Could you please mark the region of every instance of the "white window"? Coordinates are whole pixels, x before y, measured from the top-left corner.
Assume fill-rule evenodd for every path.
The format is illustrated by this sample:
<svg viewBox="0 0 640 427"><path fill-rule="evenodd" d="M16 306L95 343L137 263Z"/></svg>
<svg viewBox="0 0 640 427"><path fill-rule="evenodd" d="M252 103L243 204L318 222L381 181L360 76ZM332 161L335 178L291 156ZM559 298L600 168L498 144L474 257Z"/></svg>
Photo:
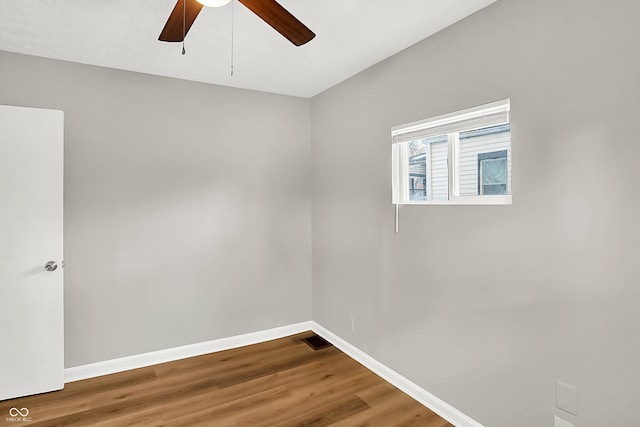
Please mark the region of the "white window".
<svg viewBox="0 0 640 427"><path fill-rule="evenodd" d="M392 198L394 204L511 204L511 149L510 104L509 99L392 128L393 193Z"/></svg>

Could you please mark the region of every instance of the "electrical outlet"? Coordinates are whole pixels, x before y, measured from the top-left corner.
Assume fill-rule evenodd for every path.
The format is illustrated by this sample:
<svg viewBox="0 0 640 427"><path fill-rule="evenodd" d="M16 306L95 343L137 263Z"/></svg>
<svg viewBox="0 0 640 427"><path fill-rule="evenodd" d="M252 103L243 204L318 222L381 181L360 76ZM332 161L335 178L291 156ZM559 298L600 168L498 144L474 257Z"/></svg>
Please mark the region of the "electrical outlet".
<svg viewBox="0 0 640 427"><path fill-rule="evenodd" d="M566 383L560 381L556 381L556 407L568 413L573 415L577 415L577 406L576 387Z"/></svg>
<svg viewBox="0 0 640 427"><path fill-rule="evenodd" d="M569 422L563 419L558 417L559 416L554 416L554 427L576 427L575 424Z"/></svg>
<svg viewBox="0 0 640 427"><path fill-rule="evenodd" d="M355 320L353 316L349 315L347 316L348 326L348 327L351 332L354 332L355 330Z"/></svg>

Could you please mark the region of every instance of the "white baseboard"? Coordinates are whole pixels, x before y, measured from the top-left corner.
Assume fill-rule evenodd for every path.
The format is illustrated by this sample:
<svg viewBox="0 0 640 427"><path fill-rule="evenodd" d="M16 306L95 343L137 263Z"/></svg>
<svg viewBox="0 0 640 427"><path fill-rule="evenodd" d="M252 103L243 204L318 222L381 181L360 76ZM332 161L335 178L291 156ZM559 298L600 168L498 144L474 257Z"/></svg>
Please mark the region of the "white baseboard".
<svg viewBox="0 0 640 427"><path fill-rule="evenodd" d="M435 396L424 389L393 370L362 351L314 321L311 321L311 328L312 331L326 339L343 352L355 360L416 400L446 420L458 427L483 427L481 424Z"/></svg>
<svg viewBox="0 0 640 427"><path fill-rule="evenodd" d="M182 359L254 344L263 342L311 330L312 322L308 321L271 329L193 344L135 355L68 368L64 370L65 383L96 377Z"/></svg>
<svg viewBox="0 0 640 427"><path fill-rule="evenodd" d="M370 356L314 321L308 321L281 327L199 343L146 353L109 360L65 369L64 373L65 383L96 377L201 355L259 343L311 330L326 339L343 352L454 425L458 427L483 427L482 425L393 370Z"/></svg>

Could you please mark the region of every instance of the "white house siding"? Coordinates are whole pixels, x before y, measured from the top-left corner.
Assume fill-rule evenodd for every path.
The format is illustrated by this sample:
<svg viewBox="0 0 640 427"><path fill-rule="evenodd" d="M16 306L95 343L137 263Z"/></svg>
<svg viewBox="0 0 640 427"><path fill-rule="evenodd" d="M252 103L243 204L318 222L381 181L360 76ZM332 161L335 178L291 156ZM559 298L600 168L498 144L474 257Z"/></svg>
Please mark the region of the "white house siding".
<svg viewBox="0 0 640 427"><path fill-rule="evenodd" d="M448 148L448 143L446 141L429 144L430 150L430 161L431 183L429 195L434 200L448 200L448 170L447 166Z"/></svg>
<svg viewBox="0 0 640 427"><path fill-rule="evenodd" d="M460 141L460 195L478 195L478 166L477 155L483 153L488 153L507 149L508 193L511 194L511 160L510 137L510 131L503 132L462 139Z"/></svg>

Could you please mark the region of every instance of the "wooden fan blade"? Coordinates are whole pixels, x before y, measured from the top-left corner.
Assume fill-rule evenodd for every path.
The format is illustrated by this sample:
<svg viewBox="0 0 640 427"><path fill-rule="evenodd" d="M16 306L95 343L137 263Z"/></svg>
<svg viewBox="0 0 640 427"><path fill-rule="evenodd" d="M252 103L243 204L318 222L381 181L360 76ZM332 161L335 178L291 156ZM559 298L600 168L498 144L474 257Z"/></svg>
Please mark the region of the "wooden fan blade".
<svg viewBox="0 0 640 427"><path fill-rule="evenodd" d="M296 46L300 46L312 40L315 36L313 32L278 3L274 0L238 0Z"/></svg>
<svg viewBox="0 0 640 427"><path fill-rule="evenodd" d="M204 6L197 1L193 0L178 0L161 33L158 40L170 42L179 42L183 41L185 35L187 34L193 23ZM185 1L186 1L186 15L185 12Z"/></svg>

